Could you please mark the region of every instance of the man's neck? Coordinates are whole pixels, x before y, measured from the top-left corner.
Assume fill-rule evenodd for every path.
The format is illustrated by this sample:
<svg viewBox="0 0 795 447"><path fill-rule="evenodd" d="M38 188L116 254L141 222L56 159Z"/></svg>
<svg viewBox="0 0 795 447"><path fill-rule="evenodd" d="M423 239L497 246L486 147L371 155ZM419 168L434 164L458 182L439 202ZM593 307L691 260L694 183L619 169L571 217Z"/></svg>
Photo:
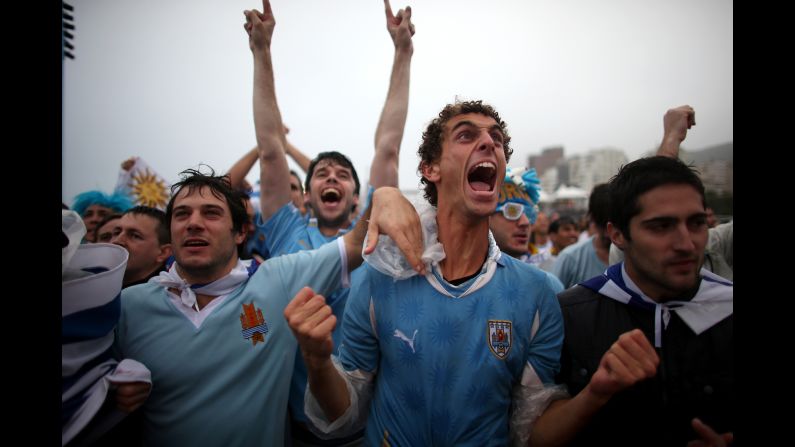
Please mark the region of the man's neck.
<svg viewBox="0 0 795 447"><path fill-rule="evenodd" d="M593 245L597 256L603 263L608 264L609 260L609 248L611 243L609 238L608 238L600 232L596 232L592 240Z"/></svg>
<svg viewBox="0 0 795 447"><path fill-rule="evenodd" d="M327 237L337 236L341 230L349 228L352 222L352 217L350 216L345 219L345 220L338 224L335 222L323 222L319 219L317 219L317 227L321 234Z"/></svg>
<svg viewBox="0 0 795 447"><path fill-rule="evenodd" d="M445 249L446 257L440 264L444 279L452 280L473 275L480 270L487 255L489 246L488 239L488 218L468 221L465 219L461 219L451 213L440 209L437 218L439 241Z"/></svg>
<svg viewBox="0 0 795 447"><path fill-rule="evenodd" d="M549 240L548 234L544 234L534 233L535 234L534 239L534 244L537 246L542 246L546 245Z"/></svg>
<svg viewBox="0 0 795 447"><path fill-rule="evenodd" d="M626 273L627 277L638 290L644 295L656 303L664 303L672 300L683 301L688 301L694 297L698 291L701 282L700 278L692 288L687 290L672 290L658 285L651 280L646 279L636 271L632 263L628 263L625 258L623 268Z"/></svg>
<svg viewBox="0 0 795 447"><path fill-rule="evenodd" d="M338 235L341 228L343 228L342 226L338 227L336 227L322 226L318 225L318 229L320 233L327 237L330 237Z"/></svg>
<svg viewBox="0 0 795 447"><path fill-rule="evenodd" d="M218 280L228 275L234 268L237 265L239 258L235 256L228 264L221 268L216 269L213 271L186 271L177 261L176 268L178 275L190 285L201 284L208 284Z"/></svg>

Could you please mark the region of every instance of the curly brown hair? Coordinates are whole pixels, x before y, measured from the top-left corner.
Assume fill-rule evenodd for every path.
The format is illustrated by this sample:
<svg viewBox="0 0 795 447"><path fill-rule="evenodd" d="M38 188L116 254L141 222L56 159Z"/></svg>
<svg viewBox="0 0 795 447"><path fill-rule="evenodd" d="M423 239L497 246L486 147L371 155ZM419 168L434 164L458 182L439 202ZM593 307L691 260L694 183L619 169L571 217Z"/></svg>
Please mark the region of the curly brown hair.
<svg viewBox="0 0 795 447"><path fill-rule="evenodd" d="M420 158L418 169L421 177L421 182L424 186L424 196L433 206L437 205L438 196L435 184L427 180L422 174L423 165L430 164L439 159L442 151L443 133L445 124L454 117L462 114L477 113L494 119L497 123L504 136L503 147L507 164L513 151L509 145L511 138L508 133L506 123L502 121L497 111L491 105L483 104L482 100L466 101L447 104L437 117L431 122L423 133L422 142L417 152Z"/></svg>

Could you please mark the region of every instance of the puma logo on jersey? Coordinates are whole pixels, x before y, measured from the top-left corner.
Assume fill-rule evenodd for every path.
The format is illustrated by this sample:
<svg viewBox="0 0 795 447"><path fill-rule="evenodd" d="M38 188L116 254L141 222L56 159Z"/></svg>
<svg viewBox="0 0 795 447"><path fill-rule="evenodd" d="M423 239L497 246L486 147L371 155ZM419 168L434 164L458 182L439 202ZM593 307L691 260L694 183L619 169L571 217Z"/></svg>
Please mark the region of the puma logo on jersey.
<svg viewBox="0 0 795 447"><path fill-rule="evenodd" d="M411 339L408 338L403 332L398 329L396 329L393 335L398 338L404 341L409 346L413 353L417 353L415 351L414 345L414 341L418 331L416 328Z"/></svg>

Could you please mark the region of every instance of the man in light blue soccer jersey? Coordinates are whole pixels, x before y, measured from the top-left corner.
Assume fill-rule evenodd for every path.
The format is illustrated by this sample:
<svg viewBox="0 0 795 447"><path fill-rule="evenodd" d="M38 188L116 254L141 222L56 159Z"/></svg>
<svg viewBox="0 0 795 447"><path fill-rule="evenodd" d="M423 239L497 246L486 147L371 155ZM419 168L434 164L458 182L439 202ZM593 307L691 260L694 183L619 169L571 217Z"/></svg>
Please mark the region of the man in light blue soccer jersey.
<svg viewBox="0 0 795 447"><path fill-rule="evenodd" d="M289 384L297 349L296 342L281 315L293 296L306 284L329 293L339 288L361 261L361 249L365 234L363 221L344 236L316 250L272 258L261 264L246 265L238 258L236 247L245 237L244 223L247 217L242 193L233 189L227 178L194 170L186 170L181 181L176 183L166 213L175 260L171 267L146 283L124 289L120 301L121 308L115 343L119 358L136 359L151 371L151 395L148 387L129 385L125 407L132 409L142 405L143 445L185 446L284 446ZM380 215L398 213L382 230L387 231L397 223L410 222L414 213L411 205L399 197L381 200L380 190L375 192L370 227L378 225ZM394 236L399 240L413 239L408 230L408 237Z"/></svg>
<svg viewBox="0 0 795 447"><path fill-rule="evenodd" d="M285 309L285 316L298 340L310 377L304 410L318 429L333 436L354 431L366 424L366 445L506 445L510 438L525 441L532 422L557 390L552 383L558 368L563 331L560 308L544 273L501 253L489 231L489 217L496 208L508 158L512 153L505 123L491 106L476 101L448 104L426 129L418 152L426 199L435 207L432 221L447 257L430 264L426 275L397 279L383 273L375 263L364 264L365 273L354 281L342 323L343 338L338 357L332 358L332 330L337 323L323 297L304 287Z"/></svg>
<svg viewBox="0 0 795 447"><path fill-rule="evenodd" d="M246 27L249 32L254 64L255 81L253 98L256 135L259 150L261 189L260 201L262 222L258 222L258 228L266 236L265 246L272 257L318 248L351 230L360 215L359 210L366 208L365 199L359 200L360 182L353 164L344 154L334 151L320 153L308 164L305 186L306 203L313 213L313 219L306 220L291 202L290 176L286 158L288 145L283 131L284 127L276 98L273 65L271 57L271 40L275 22L269 1L263 1L263 15L248 13ZM375 188L383 186L398 186L398 158L408 110L410 69L413 50L414 26L411 22L411 8L400 9L394 15L389 0L384 0L384 15L378 18L384 21L394 47L392 72L387 95L375 134L375 146L370 171L369 188L364 188L367 196ZM309 423L303 411L303 402L307 381L306 371L300 356L296 356L296 363L290 392L291 434L295 441L313 445L345 445L361 438L361 433L338 439L333 443L317 439L308 427ZM341 287L328 296L334 314L342 318L348 295L348 288ZM341 340L340 330L333 334L334 340Z"/></svg>

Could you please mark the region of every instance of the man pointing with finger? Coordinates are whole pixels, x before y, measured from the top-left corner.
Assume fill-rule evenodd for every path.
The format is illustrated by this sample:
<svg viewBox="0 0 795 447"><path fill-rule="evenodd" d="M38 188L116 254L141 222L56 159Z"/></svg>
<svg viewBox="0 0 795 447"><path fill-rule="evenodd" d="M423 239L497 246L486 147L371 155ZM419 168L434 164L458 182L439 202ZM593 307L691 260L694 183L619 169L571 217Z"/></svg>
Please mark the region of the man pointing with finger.
<svg viewBox="0 0 795 447"><path fill-rule="evenodd" d="M315 217L307 222L291 202L289 172L285 154L287 148L280 111L277 103L271 54L271 39L275 20L268 1L263 3L263 15L250 10L246 17L246 27L254 60L254 115L261 172L260 195L262 222L258 222L259 229L266 236L265 244L272 257L320 247L348 232L356 220L361 206L359 177L351 161L344 155L336 151L322 152L309 164L305 185L307 202ZM363 194L369 195L372 189L386 186L397 187L399 152L408 110L410 65L413 53L411 11L409 7L393 14L389 1L385 0L384 5L387 30L394 46L394 58L388 92L375 134L375 144L369 179L370 189ZM303 402L306 386L306 371L301 357L297 355L290 391L291 432L293 439L306 445L345 445L361 437L361 433L335 440L319 439L310 430L303 409ZM328 296L333 313L341 318L346 305L349 288L340 288ZM342 331L335 330L333 339L338 340Z"/></svg>

